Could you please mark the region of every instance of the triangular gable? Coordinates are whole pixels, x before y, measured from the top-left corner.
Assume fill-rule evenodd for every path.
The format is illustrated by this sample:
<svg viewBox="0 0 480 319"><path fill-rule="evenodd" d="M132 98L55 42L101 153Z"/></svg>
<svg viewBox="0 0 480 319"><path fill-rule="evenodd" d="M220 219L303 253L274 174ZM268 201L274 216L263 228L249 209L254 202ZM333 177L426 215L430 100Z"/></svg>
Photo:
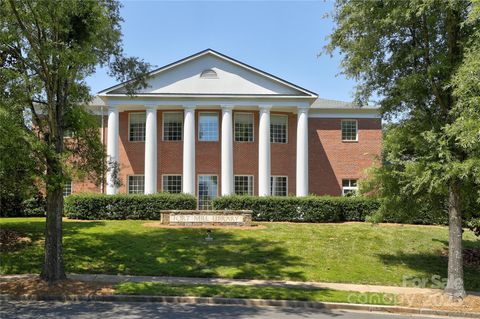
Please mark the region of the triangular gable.
<svg viewBox="0 0 480 319"><path fill-rule="evenodd" d="M148 87L138 92L138 94L166 95L173 94L198 95L271 95L316 97L316 94L270 74L255 68L210 49L198 53L150 72L150 77L148 81ZM98 92L102 95L125 93L124 86L126 82Z"/></svg>

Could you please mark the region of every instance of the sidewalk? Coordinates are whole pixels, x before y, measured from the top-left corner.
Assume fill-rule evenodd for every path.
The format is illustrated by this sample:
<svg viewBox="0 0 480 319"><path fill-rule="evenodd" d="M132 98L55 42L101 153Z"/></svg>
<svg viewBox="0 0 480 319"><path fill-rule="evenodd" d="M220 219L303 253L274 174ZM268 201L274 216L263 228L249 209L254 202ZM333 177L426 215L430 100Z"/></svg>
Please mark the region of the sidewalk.
<svg viewBox="0 0 480 319"><path fill-rule="evenodd" d="M68 278L72 280L101 282L114 284L124 282L159 282L169 284L215 285L213 284L224 285L263 286L311 289L327 289L347 291L368 292L382 293L405 294L438 293L442 290L436 289L390 286L353 284L337 283L315 282L283 281L267 280L234 279L218 278L173 277L163 276L139 276L117 275L91 274L68 274ZM30 275L6 275L0 276L0 281L7 281L38 275Z"/></svg>

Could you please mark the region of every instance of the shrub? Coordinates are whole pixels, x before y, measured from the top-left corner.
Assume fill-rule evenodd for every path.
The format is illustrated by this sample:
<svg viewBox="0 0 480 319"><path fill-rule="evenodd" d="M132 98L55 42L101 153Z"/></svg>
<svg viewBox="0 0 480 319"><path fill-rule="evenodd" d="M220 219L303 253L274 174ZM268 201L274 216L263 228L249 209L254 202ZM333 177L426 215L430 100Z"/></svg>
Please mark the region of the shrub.
<svg viewBox="0 0 480 319"><path fill-rule="evenodd" d="M29 217L42 217L46 215L46 200L42 193L40 192L39 192L33 197L23 201L22 204L22 209L23 213L22 216Z"/></svg>
<svg viewBox="0 0 480 319"><path fill-rule="evenodd" d="M352 221L364 221L366 217L378 209L379 204L376 200L362 197L338 197L322 196L296 197L267 197L237 196L236 195L215 198L212 205L216 209L248 209L253 211L252 219L259 221L280 221L303 222L329 222Z"/></svg>
<svg viewBox="0 0 480 319"><path fill-rule="evenodd" d="M120 220L125 219L160 219L160 210L187 210L196 208L196 198L190 195L181 194L157 193L149 195L137 194L122 194L116 195L94 194L74 194L65 198L64 214L68 217L74 219L85 219L89 220L112 219Z"/></svg>

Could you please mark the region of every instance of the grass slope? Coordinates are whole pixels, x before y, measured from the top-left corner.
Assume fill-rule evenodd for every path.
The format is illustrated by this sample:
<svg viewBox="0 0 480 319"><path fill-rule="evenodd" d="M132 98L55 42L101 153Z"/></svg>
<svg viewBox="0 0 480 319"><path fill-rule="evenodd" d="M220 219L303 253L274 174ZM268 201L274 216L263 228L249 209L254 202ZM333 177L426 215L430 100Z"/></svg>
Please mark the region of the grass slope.
<svg viewBox="0 0 480 319"><path fill-rule="evenodd" d="M115 294L122 295L152 295L175 296L217 297L232 298L266 299L283 300L319 301L326 302L359 303L370 304L393 305L397 304L395 295L391 294L373 293L363 293L348 291L341 291L325 289L303 289L276 287L243 286L235 285L173 285L154 282L128 282L115 285Z"/></svg>
<svg viewBox="0 0 480 319"><path fill-rule="evenodd" d="M214 240L210 242L204 241L205 229L172 229L144 227L145 221L65 221L64 226L64 257L67 271L73 273L90 273L185 276L270 279L397 285L401 286L405 276L430 279L434 274L446 278L447 260L440 252L447 247L448 231L447 227L425 226L380 225L376 226L366 223L320 224L264 223L265 228L256 230L226 229L213 229ZM32 239L32 243L14 251L0 253L0 274L20 273L39 273L42 264L44 218L1 218L0 226L20 231ZM467 290L480 290L480 269L476 267L464 267ZM479 247L480 243L471 231L464 231L464 247Z"/></svg>

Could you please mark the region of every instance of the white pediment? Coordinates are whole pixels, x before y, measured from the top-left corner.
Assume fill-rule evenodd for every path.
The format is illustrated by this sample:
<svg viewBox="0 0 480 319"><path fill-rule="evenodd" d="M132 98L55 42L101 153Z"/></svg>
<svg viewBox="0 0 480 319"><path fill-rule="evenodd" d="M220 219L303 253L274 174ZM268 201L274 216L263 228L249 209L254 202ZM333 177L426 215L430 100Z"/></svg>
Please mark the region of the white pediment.
<svg viewBox="0 0 480 319"><path fill-rule="evenodd" d="M138 92L140 94L158 94L162 95L175 94L198 95L277 95L300 96L315 96L314 93L292 84L288 82L211 50L206 50L192 56L153 71L148 82L148 87ZM122 84L100 92L106 94L120 94L125 92Z"/></svg>

